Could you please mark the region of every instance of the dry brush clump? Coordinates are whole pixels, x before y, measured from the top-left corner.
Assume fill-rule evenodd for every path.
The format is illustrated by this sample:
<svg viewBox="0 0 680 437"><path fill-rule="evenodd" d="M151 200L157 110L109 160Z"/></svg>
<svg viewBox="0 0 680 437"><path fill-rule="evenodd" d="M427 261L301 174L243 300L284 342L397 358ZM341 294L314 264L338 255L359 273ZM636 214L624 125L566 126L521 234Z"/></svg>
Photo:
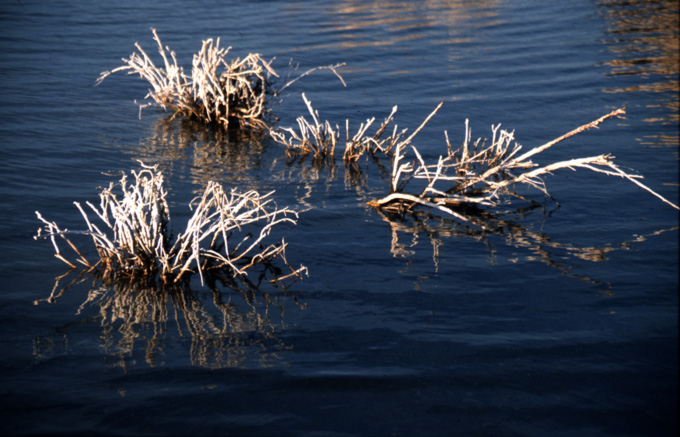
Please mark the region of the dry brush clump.
<svg viewBox="0 0 680 437"><path fill-rule="evenodd" d="M169 107L173 112L173 117L181 116L227 127L244 127L267 128L271 112L268 105L268 98L286 88L302 77L318 69L329 69L345 84L336 69L344 64L313 68L277 90L273 89L272 80L278 75L271 65L272 61L265 61L260 54L249 53L245 58L225 59L232 47L220 48L220 38L203 40L201 50L193 56L191 75L186 74L182 66L178 64L175 53L162 44L156 30L151 28L163 62L163 66L157 66L138 43L134 44L139 52L133 52L129 58L122 58L124 65L109 71L102 72L96 83L98 84L111 74L121 71L126 71L130 74L137 74L148 82L152 87L146 97L165 109ZM140 110L145 107L154 105L154 103L140 104Z"/></svg>
<svg viewBox="0 0 680 437"><path fill-rule="evenodd" d="M346 120L343 161L352 170L359 157L385 155L391 159L390 192L385 197L369 201L368 205L387 213L401 216L419 206L441 211L460 220L485 229L485 224L474 216L481 206L494 208L515 198L531 201L515 190L519 184L537 189L547 197L551 197L542 178L556 170L582 168L603 174L625 178L677 209L678 207L640 182L643 176L627 173L613 162L614 157L608 154L568 160L541 166L533 162L531 158L570 137L597 126L607 119L625 114L625 109L617 109L554 140L521 154L522 147L514 141L514 132L500 129L500 125L493 126L490 144L480 138L473 142L469 123L466 119L464 142L459 147L453 148L445 131L447 153L438 157L436 162L428 164L412 141L442 106L443 101L426 118L415 131L407 135L408 129L399 130L395 124L390 134L385 136L397 110L396 106L372 136L367 133L375 118L369 119L362 123L354 135L350 135L349 122ZM299 129L285 128L270 131L271 138L285 146L289 157L313 156L315 166L334 161L336 148L341 142L341 129L327 121L321 122L317 111L313 109L311 102L302 94L312 121L302 116L297 119ZM409 153L414 157L410 160L405 160Z"/></svg>
<svg viewBox="0 0 680 437"><path fill-rule="evenodd" d="M277 142L285 146L287 154L291 157L303 157L311 155L316 162L324 160L334 160L336 146L342 143L341 130L337 124L333 127L329 121L320 122L318 111L313 109L312 105L303 92L302 97L312 118L311 122L303 116L297 117L298 131L293 128L282 128L270 131L271 137ZM345 123L345 132L343 158L345 164L355 164L362 156L373 155L377 152L388 153L399 141L405 130L399 131L395 124L391 135L383 137L388 127L392 122L397 109L396 105L373 135L368 135L367 131L375 121L375 116L362 123L354 134L350 134L349 119Z"/></svg>
<svg viewBox="0 0 680 437"><path fill-rule="evenodd" d="M87 224L87 230L75 231L60 228L56 223L45 219L36 210L37 218L44 223L35 238L50 238L55 250L55 256L75 269L75 264L64 257L57 242L57 238L66 242L76 255L76 261L90 270L96 270L101 278L143 279L158 278L163 283L178 283L198 272L202 282L210 275L227 272L229 276L244 278L250 269L257 265L272 266L276 260L282 261L291 272L275 276L276 282L291 277L297 278L307 271L304 266L294 269L288 263L285 256L286 242L264 244L274 226L283 223L296 223L297 213L288 208L278 209L272 198L273 191L262 196L257 191L240 192L234 189L227 192L219 183L209 182L201 196L196 197L191 203L193 214L189 220L186 229L173 240L170 228L170 216L161 172L155 167L144 166L140 172L131 171L135 181L129 182L125 173L118 184L112 183L100 193L99 206L86 202L87 209L97 217L97 221L90 220L86 208L74 201ZM90 262L70 238L83 235L91 238L100 258L97 262Z"/></svg>
<svg viewBox="0 0 680 437"><path fill-rule="evenodd" d="M514 141L514 133L499 129L500 125L492 127L493 136L490 145L480 139L472 142L471 131L466 120L465 139L460 147L453 149L446 134L447 154L439 156L436 163L426 163L417 149L411 142L414 136L440 108L441 103L414 133L396 144L392 158L392 171L390 179L390 192L387 196L369 202L370 206L391 213L403 214L418 206L436 209L463 221L485 226L462 212L469 206L480 206L495 207L514 197L524 198L514 190L519 183L535 188L549 196L546 186L541 177L559 169L570 169L583 168L596 172L627 179L656 196L673 207L679 208L640 182L641 176L626 173L613 162L613 157L607 154L563 161L541 166L530 159L539 153L572 136L598 125L609 118L626 114L624 109L615 110L552 141L521 154L521 146ZM407 186L413 179L421 182L418 191L407 192ZM409 149L416 158L408 162L404 159Z"/></svg>

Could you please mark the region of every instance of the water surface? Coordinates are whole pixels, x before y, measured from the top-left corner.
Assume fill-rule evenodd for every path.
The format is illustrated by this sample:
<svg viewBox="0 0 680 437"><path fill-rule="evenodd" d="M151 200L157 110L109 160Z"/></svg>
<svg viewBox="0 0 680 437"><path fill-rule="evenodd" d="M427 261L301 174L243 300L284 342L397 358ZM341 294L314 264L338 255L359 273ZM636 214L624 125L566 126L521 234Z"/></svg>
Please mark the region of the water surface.
<svg viewBox="0 0 680 437"><path fill-rule="evenodd" d="M581 170L557 172L544 180L559 205L547 199L542 208L502 216L504 233L478 233L455 221L433 215L419 221L389 222L365 203L389 192L389 182L375 163L362 163L362 173L348 173L340 162L319 169L308 162L287 162L284 148L269 139L246 132L220 132L168 119L160 109L137 110L148 86L136 77L115 74L94 88L98 73L118 66L138 43L154 54L151 26L186 65L205 37L220 37L236 57L254 51L273 61L283 79L316 66L342 63L346 88L329 72L314 73L287 90L273 108L285 128L307 112L300 95L303 91L326 120L355 127L369 117L385 118L397 104L396 124L414 130L441 100L445 105L415 140L426 160L445 152L444 130L457 144L463 140L465 120L469 119L474 138L491 136L490 125L501 123L526 148L537 146L622 106L628 114L560 144L536 159L540 163L611 153L619 164L641 173L647 185L670 200L678 201L678 14L676 2L573 1L325 2L231 2L225 4L136 1L103 5L69 1L44 3L24 0L0 5L0 82L4 92L0 107L0 188L2 400L2 434L293 435L675 435L677 431L678 347L678 212L627 181ZM301 211L299 223L277 231L289 243L287 259L309 267L310 275L286 291L266 287L255 293L192 284L192 291L105 287L90 278L71 275L54 284L67 267L54 257L50 243L31 239L39 225L34 210L72 230L85 227L72 201L96 200L98 188L116 179L119 172L139 168L138 160L161 168L167 183L173 218L179 228L189 217L188 203L211 179L241 190L276 191L276 202ZM539 192L528 192L535 201L545 201Z"/></svg>

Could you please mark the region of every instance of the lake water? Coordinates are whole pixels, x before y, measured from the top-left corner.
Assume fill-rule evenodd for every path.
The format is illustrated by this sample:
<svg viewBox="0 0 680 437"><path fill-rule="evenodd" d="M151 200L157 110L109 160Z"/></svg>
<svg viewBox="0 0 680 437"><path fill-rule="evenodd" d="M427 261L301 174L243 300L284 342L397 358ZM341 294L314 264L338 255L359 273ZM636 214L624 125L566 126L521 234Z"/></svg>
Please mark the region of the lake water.
<svg viewBox="0 0 680 437"><path fill-rule="evenodd" d="M371 116L381 120L398 104L396 123L413 131L441 100L445 105L414 141L426 160L446 152L444 133L460 144L468 118L474 137L489 137L492 123L512 131L526 151L620 107L628 109L625 119L612 119L535 157L541 163L611 153L618 164L645 175L644 183L673 202L678 202L678 5L676 1L442 1L408 2L296 1L214 2L145 1L99 2L7 0L0 5L0 148L0 285L0 430L3 435L279 435L283 436L428 435L677 435L678 419L678 212L628 181L583 170L560 170L544 179L553 198L543 208L501 216L504 232L480 233L435 214L420 221L389 222L365 203L388 193L389 183L375 162L362 162L363 174L351 174L341 165L319 168L307 162L287 162L284 148L270 139L239 132L218 132L168 119L159 108L137 111L148 85L137 77L115 74L94 88L99 73L119 66L138 41L157 62L151 26L187 66L204 38L219 37L235 57L260 52L282 76L340 62L346 88L328 71L318 71L288 88L272 108L285 128L307 113L300 94L304 92L324 119L355 127ZM72 230L85 227L73 201L95 201L101 188L140 164L159 165L166 178L173 221L179 228L189 216L188 202L211 180L243 190L274 191L277 204L301 211L297 226L283 226L274 233L288 242L287 260L309 267L309 275L285 292L266 286L252 294L224 287L214 291L195 283L190 291L162 295L152 289L133 292L109 288L75 273L54 283L66 270L47 241L32 240L39 225L34 210ZM528 192L535 201L544 202L540 192Z"/></svg>

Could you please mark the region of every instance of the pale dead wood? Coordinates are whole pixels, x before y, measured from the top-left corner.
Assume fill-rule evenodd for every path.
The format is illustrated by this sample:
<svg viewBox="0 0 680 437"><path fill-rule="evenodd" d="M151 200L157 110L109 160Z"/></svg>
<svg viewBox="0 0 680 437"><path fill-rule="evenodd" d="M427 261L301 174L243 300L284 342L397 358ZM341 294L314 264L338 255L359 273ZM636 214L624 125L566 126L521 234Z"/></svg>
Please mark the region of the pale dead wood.
<svg viewBox="0 0 680 437"><path fill-rule="evenodd" d="M507 201L507 197L516 196L512 188L518 184L526 184L550 196L544 182L540 177L558 170L582 168L608 175L623 177L651 193L674 208L678 207L637 180L643 177L626 173L613 163L612 155L601 155L558 162L537 168L530 158L568 138L597 126L607 119L625 114L625 109L617 109L558 138L518 156L521 146L514 142L514 132L499 130L500 125L492 126L493 135L489 146L480 140L472 143L469 125L466 119L464 143L455 151L446 133L447 155L439 157L435 164L427 164L415 146L410 144L413 137L442 105L440 104L412 135L396 145L392 163L390 192L387 196L367 203L372 207L401 212L409 211L416 204L440 210L463 221L469 221L469 217L464 217L453 208L474 204L493 207ZM417 194L403 192L410 179L426 180L425 187ZM414 153L415 161L403 162L408 147ZM518 169L521 173L515 174Z"/></svg>
<svg viewBox="0 0 680 437"><path fill-rule="evenodd" d="M268 103L269 97L280 92L301 78L318 70L329 69L347 86L337 69L345 64L338 64L311 69L278 90L273 87L273 78L279 77L269 61L264 60L260 54L250 53L246 57L227 60L227 56L232 47L220 47L220 39L205 39L198 53L193 56L191 75L187 74L177 61L175 53L162 44L156 30L152 28L153 37L163 62L163 66L156 66L151 58L138 43L134 43L137 51L132 53L129 58L122 58L123 65L112 70L101 73L96 83L98 85L111 74L122 71L138 75L149 83L151 88L145 98L153 101L140 105L140 117L141 109L155 104L173 111L173 117L180 116L217 124L226 128L234 125L242 127L268 128L271 114Z"/></svg>
<svg viewBox="0 0 680 437"><path fill-rule="evenodd" d="M332 160L336 145L339 139L339 130L336 125L335 130L327 120L322 124L319 120L318 111L314 110L311 103L303 92L302 97L312 118L312 123L302 116L297 118L299 133L291 128L282 128L281 130L288 133L291 136L287 138L285 134L279 131L271 130L270 135L276 141L282 144L286 145L288 154L292 156L303 156L311 154L315 159L320 160L328 158Z"/></svg>
<svg viewBox="0 0 680 437"><path fill-rule="evenodd" d="M299 80L308 75L316 71L321 70L327 69L334 73L335 76L340 80L344 87L347 87L347 85L343 78L337 70L339 68L346 65L345 63L340 63L335 65L316 67L311 69L300 75L294 79L286 83L284 86L277 90L277 94L281 93L284 90Z"/></svg>
<svg viewBox="0 0 680 437"><path fill-rule="evenodd" d="M49 238L55 248L56 256L73 268L74 264L63 257L55 239L59 235L78 256L78 261L91 269L95 268L66 236L85 235L91 237L100 259L98 263L105 274L150 277L159 276L163 282L177 282L196 272L204 283L206 270L230 272L234 276L246 276L249 269L260 264L268 265L278 259L285 259L285 246L283 242L264 245L274 226L284 223L296 224L297 213L289 208L278 208L272 199L273 191L261 196L256 190L242 193L235 189L226 192L217 182L209 182L203 194L192 201L194 213L184 230L171 242L170 217L161 173L154 167L143 166L140 172L131 171L135 181L129 182L125 173L118 184L112 183L100 193L100 206L85 202L100 220L99 226L91 221L83 207L75 203L87 225L86 231L61 230L57 224L45 219L36 211L37 218L44 223L35 238ZM291 270L299 276L307 271L305 266Z"/></svg>
<svg viewBox="0 0 680 437"><path fill-rule="evenodd" d="M320 122L318 111L314 110L311 103L303 92L302 97L312 118L311 122L304 117L298 117L298 130L291 128L270 129L270 136L277 142L285 146L287 154L292 157L312 155L317 163L321 160L333 160L336 147L340 142L340 128L336 124L334 128L329 121ZM406 130L399 131L395 124L391 135L384 137L383 135L392 122L397 111L397 106L394 106L391 112L372 135L368 134L369 129L375 121L375 116L360 124L355 134L350 133L349 119L345 121L345 136L343 158L345 165L354 165L363 156L374 155L378 152L388 154L402 141L401 137L405 134Z"/></svg>
<svg viewBox="0 0 680 437"><path fill-rule="evenodd" d="M150 99L163 108L170 108L176 116L182 116L217 123L225 127L235 123L242 126L266 127L265 118L268 114L266 106L267 95L270 91L270 77L277 75L271 65L258 54L250 54L243 59L237 58L228 62L225 58L232 47L224 48L220 47L220 40L207 39L203 41L200 51L193 56L191 76L185 73L183 67L179 66L174 52L162 44L156 30L151 28L164 64L158 68L138 43L134 44L139 53L134 53L128 58L123 58L124 65L115 69L101 73L97 83L101 83L107 76L120 71L128 71L128 74L138 74L150 84L152 88L144 99ZM140 105L140 109L149 105Z"/></svg>
<svg viewBox="0 0 680 437"><path fill-rule="evenodd" d="M302 98L313 121L308 120L303 116L297 118L298 130L291 128L270 129L270 136L277 142L285 146L287 154L292 157L312 155L317 163L321 160L333 160L336 148L340 141L340 128L336 124L334 128L329 121L321 122L318 111L313 108L311 103L303 92ZM391 123L397 110L396 106L372 136L367 133L375 121L375 116L361 123L355 134L350 134L349 119L345 123L345 148L343 152L343 161L347 164L354 164L363 156L377 152L388 153L395 146L403 132L397 132L396 125L392 135L382 138L383 134Z"/></svg>

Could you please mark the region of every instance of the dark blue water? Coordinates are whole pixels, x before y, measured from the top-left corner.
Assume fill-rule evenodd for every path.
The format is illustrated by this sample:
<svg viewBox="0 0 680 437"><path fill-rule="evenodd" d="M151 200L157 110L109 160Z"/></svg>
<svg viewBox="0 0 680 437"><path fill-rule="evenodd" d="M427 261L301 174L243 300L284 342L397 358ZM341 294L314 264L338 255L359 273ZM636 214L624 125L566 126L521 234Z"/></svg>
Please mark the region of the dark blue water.
<svg viewBox="0 0 680 437"><path fill-rule="evenodd" d="M672 201L678 202L678 2L570 1L330 2L196 2L38 2L23 0L0 4L0 245L0 409L2 434L201 435L676 435L678 399L678 212L626 180L580 171L563 170L544 178L554 201L534 211L502 215L504 232L483 234L436 215L417 221L389 222L365 203L389 191L389 182L374 162L362 163L362 174L347 173L341 162L320 169L307 162L287 163L285 150L273 141L244 132L219 132L166 118L160 109L137 110L148 86L138 78L118 73L94 88L99 72L117 67L138 42L154 56L150 26L187 66L204 38L220 37L236 57L255 51L270 59L283 78L313 67L346 62L341 70L347 89L329 72L318 72L291 86L272 107L283 128L307 112L299 93L304 92L324 119L354 127L373 115L380 121L398 104L397 125L413 130L441 100L445 105L414 141L427 160L445 152L444 129L456 144L463 140L465 119L469 119L474 137L489 137L491 124L501 123L528 150L620 107L627 107L626 119L612 119L535 157L538 163L611 153L619 164L645 175L644 183ZM277 203L302 211L297 226L282 227L276 235L288 241L287 260L309 267L310 275L286 291L264 287L257 293L192 284L191 291L117 290L75 273L54 283L66 270L48 242L31 239L39 225L34 210L72 230L85 227L72 201L96 200L99 188L116 179L119 172L140 168L137 160L159 165L167 182L173 220L180 228L189 215L188 203L211 179L238 189L275 190ZM527 193L542 203L540 192Z"/></svg>

